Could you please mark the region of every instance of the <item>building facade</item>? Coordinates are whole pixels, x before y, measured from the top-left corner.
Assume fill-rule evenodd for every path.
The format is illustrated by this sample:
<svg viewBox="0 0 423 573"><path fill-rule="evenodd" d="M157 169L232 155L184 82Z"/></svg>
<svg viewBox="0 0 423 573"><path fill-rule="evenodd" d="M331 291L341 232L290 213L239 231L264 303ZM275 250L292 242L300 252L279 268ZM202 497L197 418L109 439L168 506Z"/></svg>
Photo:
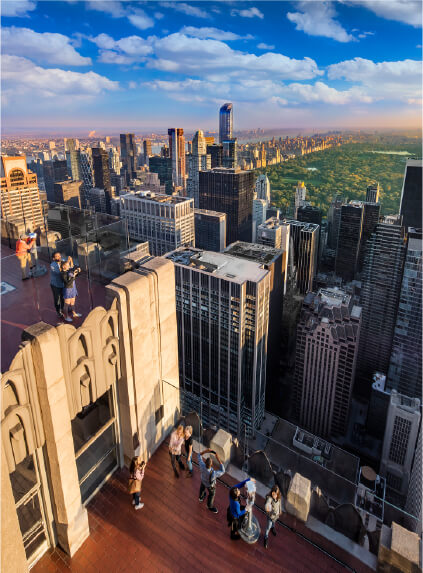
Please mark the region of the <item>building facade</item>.
<svg viewBox="0 0 423 573"><path fill-rule="evenodd" d="M377 183L369 185L367 188L366 195L366 202L374 203L378 203L379 202L380 190L380 186L378 182Z"/></svg>
<svg viewBox="0 0 423 573"><path fill-rule="evenodd" d="M55 202L64 204L81 209L83 205L84 197L83 185L82 181L66 180L68 181L56 182L54 185Z"/></svg>
<svg viewBox="0 0 423 573"><path fill-rule="evenodd" d="M213 211L198 209L194 209L195 223L195 244L197 248L210 251L221 252L226 248L226 214Z"/></svg>
<svg viewBox="0 0 423 573"><path fill-rule="evenodd" d="M420 400L416 398L410 398L392 390L389 405L381 459L380 474L386 478L387 486L402 496L407 494L416 447L421 417L421 407Z"/></svg>
<svg viewBox="0 0 423 573"><path fill-rule="evenodd" d="M149 158L149 168L152 173L156 173L158 175L160 182L165 188L166 194L172 195L172 163L170 157L163 157L155 155Z"/></svg>
<svg viewBox="0 0 423 573"><path fill-rule="evenodd" d="M270 198L271 200L270 191L271 191L269 178L268 178L267 174L260 174L256 180L255 189L256 194L258 199L264 200L268 206L270 203Z"/></svg>
<svg viewBox="0 0 423 573"><path fill-rule="evenodd" d="M155 256L163 255L181 246L195 246L194 209L193 199L176 196L170 196L162 194L156 194L146 191L141 191L134 193L129 193L122 196L120 216L128 222L128 230L130 237L142 242L148 241L151 254Z"/></svg>
<svg viewBox="0 0 423 573"><path fill-rule="evenodd" d="M112 189L111 182L111 177L109 165L109 159L107 151L99 147L97 148L92 148L92 154L93 176L94 186L104 190L106 199L106 211L110 214L110 200L116 196Z"/></svg>
<svg viewBox="0 0 423 573"><path fill-rule="evenodd" d="M376 226L375 231L367 242L367 249L362 276L361 302L363 309L363 321L361 331L359 357L357 369L357 383L356 390L365 397L369 394L374 372L388 373L397 314L400 295L405 253L404 233L402 227L381 223Z"/></svg>
<svg viewBox="0 0 423 573"><path fill-rule="evenodd" d="M180 384L187 413L192 410L201 411L203 419L239 435L246 429L248 433L259 426L263 418L265 397L270 273L259 264L223 253L208 252L195 249L179 249L166 256L175 264L176 295L179 347Z"/></svg>
<svg viewBox="0 0 423 573"><path fill-rule="evenodd" d="M267 202L263 199L255 198L253 199L253 207L252 216L253 220L252 227L252 242L257 242L257 230L260 225L266 221Z"/></svg>
<svg viewBox="0 0 423 573"><path fill-rule="evenodd" d="M306 295L297 329L296 352L294 382L294 411L300 425L306 429L322 437L344 435L346 431L358 351L361 321L361 307L354 305L351 296L338 288L319 289L318 294L310 292Z"/></svg>
<svg viewBox="0 0 423 573"><path fill-rule="evenodd" d="M186 183L186 170L185 147L185 143L184 130L181 128L168 128L169 144L169 150L172 168L172 181L174 187L180 187L185 191Z"/></svg>
<svg viewBox="0 0 423 573"><path fill-rule="evenodd" d="M254 172L222 168L218 168L199 172L199 197L200 209L206 209L226 213L227 219L227 243L229 244L238 240L250 242L252 235L252 208L255 180Z"/></svg>
<svg viewBox="0 0 423 573"><path fill-rule="evenodd" d="M129 184L130 180L136 178L137 160L137 154L135 140L135 135L131 133L125 134L120 134L120 142L121 160L123 173L125 174L126 180L126 184Z"/></svg>
<svg viewBox="0 0 423 573"><path fill-rule="evenodd" d="M284 224L289 224L290 230L290 236L293 246L293 261L289 263L295 268L297 287L302 295L312 290L314 277L317 272L319 235L319 225L312 223L304 223L296 220L284 219Z"/></svg>
<svg viewBox="0 0 423 573"><path fill-rule="evenodd" d="M37 180L36 174L28 170L25 156L13 157L2 156L1 161L1 212L2 218L8 222L18 225L23 224L26 231L44 230L44 221L42 205Z"/></svg>
<svg viewBox="0 0 423 573"><path fill-rule="evenodd" d="M208 144L207 147L207 154L209 154L211 158L211 168L222 167L223 165L223 145L221 144Z"/></svg>
<svg viewBox="0 0 423 573"><path fill-rule="evenodd" d="M402 191L401 195L400 212L402 219L402 225L406 228L411 227L418 228L422 228L422 160L418 160L408 159L406 165Z"/></svg>
<svg viewBox="0 0 423 573"><path fill-rule="evenodd" d="M399 302L388 374L388 388L395 389L402 394L422 400L422 291L423 287L422 250L422 237L421 232L409 232Z"/></svg>
<svg viewBox="0 0 423 573"><path fill-rule="evenodd" d="M206 152L207 148L203 132L200 130L195 133L192 143L192 153L188 157L188 167L187 190L187 196L194 199L194 203L195 207L199 208L199 172L211 169L211 156Z"/></svg>

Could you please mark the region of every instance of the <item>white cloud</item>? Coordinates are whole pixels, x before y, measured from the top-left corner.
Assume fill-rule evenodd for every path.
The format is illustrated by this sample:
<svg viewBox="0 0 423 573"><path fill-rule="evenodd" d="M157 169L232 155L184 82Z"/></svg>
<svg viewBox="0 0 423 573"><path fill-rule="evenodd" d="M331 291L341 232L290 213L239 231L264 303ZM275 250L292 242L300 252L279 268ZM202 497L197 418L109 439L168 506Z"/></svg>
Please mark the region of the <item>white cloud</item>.
<svg viewBox="0 0 423 573"><path fill-rule="evenodd" d="M100 55L99 60L104 63L120 65L129 65L133 63L146 61L146 56L151 55L153 51L151 42L135 35L123 38L116 41L108 35L103 33L95 37L88 38L100 48Z"/></svg>
<svg viewBox="0 0 423 573"><path fill-rule="evenodd" d="M128 18L132 25L142 30L149 28L154 26L154 20L147 15L143 10L138 9L133 11L133 13L128 13Z"/></svg>
<svg viewBox="0 0 423 573"><path fill-rule="evenodd" d="M2 49L3 53L18 56L27 57L39 62L56 65L61 65L78 66L91 64L91 58L81 56L71 44L72 40L68 37L64 35L56 33L39 33L27 28L8 27L2 29Z"/></svg>
<svg viewBox="0 0 423 573"><path fill-rule="evenodd" d="M54 98L59 97L62 102L68 97L73 100L91 98L97 96L105 91L114 91L120 88L118 82L113 81L92 71L84 73L54 68L44 68L36 65L28 59L12 55L2 55L2 81L4 94L12 103L15 97L21 97L28 94L32 98Z"/></svg>
<svg viewBox="0 0 423 573"><path fill-rule="evenodd" d="M115 18L120 18L126 16L126 9L120 1L114 0L91 0L86 2L87 9L103 12L108 14Z"/></svg>
<svg viewBox="0 0 423 573"><path fill-rule="evenodd" d="M362 6L370 10L380 17L408 24L414 27L422 27L422 5L421 0L350 0L349 4L352 6Z"/></svg>
<svg viewBox="0 0 423 573"><path fill-rule="evenodd" d="M361 58L352 59L328 66L328 75L329 79L343 79L352 82L358 83L367 88L370 93L386 99L401 99L406 101L410 98L420 98L422 90L422 62L415 60L408 60L385 62L375 62Z"/></svg>
<svg viewBox="0 0 423 573"><path fill-rule="evenodd" d="M257 8L256 7L252 7L248 9L240 9L242 10L234 9L230 12L232 16L239 16L247 18L251 18L258 17L259 19L263 19L264 17L263 13Z"/></svg>
<svg viewBox="0 0 423 573"><path fill-rule="evenodd" d="M297 98L301 102L309 103L314 102L321 102L330 104L341 105L360 102L363 103L371 103L373 98L365 94L360 88L354 87L347 90L338 90L322 82L316 82L313 84L304 84L294 83L289 85L286 92Z"/></svg>
<svg viewBox="0 0 423 573"><path fill-rule="evenodd" d="M309 35L327 37L343 43L354 41L355 38L345 30L341 24L335 18L336 12L331 2L302 1L297 4L299 12L287 12L287 18L296 25L296 29L304 32Z"/></svg>
<svg viewBox="0 0 423 573"><path fill-rule="evenodd" d="M212 39L224 41L232 41L242 39L252 39L252 35L241 36L232 32L228 31L224 31L213 27L201 27L199 28L191 26L184 26L180 31L180 33L185 35L202 39Z"/></svg>
<svg viewBox="0 0 423 573"><path fill-rule="evenodd" d="M155 59L149 59L148 66L165 71L201 75L208 75L214 73L225 73L233 77L239 75L258 76L262 77L269 73L273 74L278 78L301 80L310 79L322 73L313 59L307 57L300 60L293 59L278 53L266 53L260 56L250 53L234 50L224 43L216 40L208 39L190 38L178 32L154 41Z"/></svg>
<svg viewBox="0 0 423 573"><path fill-rule="evenodd" d="M201 18L209 18L209 14L205 11L195 6L193 6L184 2L160 2L160 6L167 8L173 9L187 15L196 17Z"/></svg>
<svg viewBox="0 0 423 573"><path fill-rule="evenodd" d="M1 17L28 17L31 15L28 13L34 11L36 8L36 2L29 0L3 0L0 4Z"/></svg>
<svg viewBox="0 0 423 573"><path fill-rule="evenodd" d="M154 21L143 9L135 7L129 2L124 3L116 0L90 0L86 3L87 9L103 12L114 18L121 18L126 17L133 26L139 29L143 30L154 26ZM162 17L161 13L157 17L158 18Z"/></svg>
<svg viewBox="0 0 423 573"><path fill-rule="evenodd" d="M275 45L271 45L264 43L259 43L257 46L258 49L265 50L273 50L275 49Z"/></svg>

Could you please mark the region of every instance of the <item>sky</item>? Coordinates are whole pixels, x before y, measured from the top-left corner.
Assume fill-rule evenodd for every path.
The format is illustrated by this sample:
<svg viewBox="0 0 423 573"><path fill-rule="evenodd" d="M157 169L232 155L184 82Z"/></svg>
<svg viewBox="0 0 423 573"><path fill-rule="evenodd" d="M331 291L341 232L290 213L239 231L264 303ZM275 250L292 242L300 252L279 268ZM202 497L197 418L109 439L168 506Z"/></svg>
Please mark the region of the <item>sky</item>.
<svg viewBox="0 0 423 573"><path fill-rule="evenodd" d="M269 129L420 128L422 97L422 5L420 0L264 1L215 1L189 2L94 0L39 1L35 0L2 0L2 128L4 133L33 132L87 133L92 130L113 134L125 130L143 133L164 131L169 127L210 130L218 129L218 109L225 102L234 102L234 129Z"/></svg>

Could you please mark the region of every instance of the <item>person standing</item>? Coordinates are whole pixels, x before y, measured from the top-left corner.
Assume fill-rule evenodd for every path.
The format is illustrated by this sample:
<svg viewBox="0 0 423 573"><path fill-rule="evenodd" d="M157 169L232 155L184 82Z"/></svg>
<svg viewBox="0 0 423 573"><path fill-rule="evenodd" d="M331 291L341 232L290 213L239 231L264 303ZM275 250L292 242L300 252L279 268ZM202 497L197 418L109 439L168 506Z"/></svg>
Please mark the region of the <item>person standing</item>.
<svg viewBox="0 0 423 573"><path fill-rule="evenodd" d="M193 445L192 430L193 432L192 426L186 426L184 433L185 441L185 445L184 443L185 449L187 462L188 472L185 477L193 477L193 467L192 463Z"/></svg>
<svg viewBox="0 0 423 573"><path fill-rule="evenodd" d="M30 270L31 260L30 251L35 241L33 240L27 241L26 235L21 235L16 244L16 255L19 261L21 269L22 275L22 280L26 280L30 278L31 275Z"/></svg>
<svg viewBox="0 0 423 573"><path fill-rule="evenodd" d="M207 449L197 455L201 474L201 482L199 496L199 501L203 502L206 496L206 490L208 490L208 494L207 505L209 510L214 513L218 513L218 509L214 506L214 502L216 491L216 480L225 473L225 469L218 455L214 450ZM219 470L214 469L211 457L208 457L205 461L202 456L206 453L210 453L214 454L220 466Z"/></svg>
<svg viewBox="0 0 423 573"><path fill-rule="evenodd" d="M130 475L128 487L128 491L133 497L132 503L135 507L133 508L136 510L141 509L145 504L140 502L140 498L142 481L144 477L145 469L145 462L141 461L141 457L134 457L131 462L130 469Z"/></svg>
<svg viewBox="0 0 423 573"><path fill-rule="evenodd" d="M80 269L73 266L73 262L70 256L68 260L61 265L61 274L64 285L63 293L64 303L64 308L65 320L67 322L72 322L74 318L82 317L80 313L76 312L75 307L75 302L77 294L78 294L75 281L77 275L80 271Z"/></svg>
<svg viewBox="0 0 423 573"><path fill-rule="evenodd" d="M275 524L282 512L282 506L281 493L279 487L275 484L267 495L265 501L265 509L267 517L267 524L264 537L264 547L267 548L268 546L268 539L269 531L272 530L273 535L276 536Z"/></svg>
<svg viewBox="0 0 423 573"><path fill-rule="evenodd" d="M174 471L175 476L179 479L179 474L176 468L176 460L179 466L182 471L185 467L181 460L181 449L185 438L184 435L184 429L182 425L179 425L172 433L170 438L169 447L169 453L172 467Z"/></svg>
<svg viewBox="0 0 423 573"><path fill-rule="evenodd" d="M29 250L30 258L30 272L32 273L34 272L37 265L38 256L36 243L37 235L36 233L30 233L26 241L30 248Z"/></svg>
<svg viewBox="0 0 423 573"><path fill-rule="evenodd" d="M231 530L231 539L235 540L240 539L239 530L241 527L247 511L249 511L251 506L241 506L241 488L252 478L247 478L247 479L239 483L232 487L229 493L229 507Z"/></svg>
<svg viewBox="0 0 423 573"><path fill-rule="evenodd" d="M50 265L50 284L53 295L54 303L57 315L60 319L64 317L63 312L64 302L63 295L63 291L64 285L61 274L61 269L62 257L60 252L57 251L53 253L52 261Z"/></svg>

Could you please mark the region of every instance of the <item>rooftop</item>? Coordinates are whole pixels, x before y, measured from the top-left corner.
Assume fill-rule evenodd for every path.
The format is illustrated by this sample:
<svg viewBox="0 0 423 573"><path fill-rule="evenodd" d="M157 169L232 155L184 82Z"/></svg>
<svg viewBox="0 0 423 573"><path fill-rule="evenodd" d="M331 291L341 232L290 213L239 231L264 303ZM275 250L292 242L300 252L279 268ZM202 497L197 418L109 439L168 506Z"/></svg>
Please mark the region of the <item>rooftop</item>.
<svg viewBox="0 0 423 573"><path fill-rule="evenodd" d="M290 224L288 225L293 226L298 226L302 227L306 231L312 232L319 229L319 225L315 223L304 222L293 219L289 219L285 218L280 220L284 223Z"/></svg>
<svg viewBox="0 0 423 573"><path fill-rule="evenodd" d="M260 224L258 228L265 229L272 229L281 227L290 225L287 221L283 221L281 220L277 217L272 217Z"/></svg>
<svg viewBox="0 0 423 573"><path fill-rule="evenodd" d="M226 213L214 211L212 210L203 209L195 208L194 211L195 215L202 215L215 217L224 218L226 217Z"/></svg>
<svg viewBox="0 0 423 573"><path fill-rule="evenodd" d="M234 282L241 284L246 281L257 282L263 279L269 271L262 268L262 265L257 262L234 256L224 253L220 253L192 248L180 248L164 256L177 264L189 267L196 267L200 270L205 271L222 278L229 279Z"/></svg>
<svg viewBox="0 0 423 573"><path fill-rule="evenodd" d="M243 258L264 264L268 264L279 257L283 251L281 249L277 249L270 246L253 243L238 241L228 246L224 251L226 253L230 255L243 257Z"/></svg>
<svg viewBox="0 0 423 573"><path fill-rule="evenodd" d="M169 195L156 193L149 191L135 191L137 192L128 193L122 196L123 198L127 198L152 201L159 203L177 204L189 201L193 202L192 198L175 195Z"/></svg>
<svg viewBox="0 0 423 573"><path fill-rule="evenodd" d="M341 289L335 287L333 288L319 289L317 294L320 298L322 302L329 306L334 306L338 307L342 304L348 305L351 298L351 296Z"/></svg>
<svg viewBox="0 0 423 573"><path fill-rule="evenodd" d="M58 548L51 549L31 570L35 573L58 573L64 571L72 571L81 573L138 571L167 573L198 572L209 569L218 573L237 571L314 572L345 572L346 568L299 534L292 531L289 527L301 530L301 525L285 514L283 520L287 526L277 525L277 537L270 536L268 550L263 548L262 536L255 545L231 541L226 520L226 509L228 505L228 486L234 485L238 481L225 474L218 484L215 504L220 512L216 515L208 512L205 504L198 503L198 493L200 482L198 468L194 467L194 479L175 479L170 466L167 445L163 444L156 452L147 465L141 497L145 505L142 510L134 512L127 490L128 470L118 470L88 505L89 522L91 534L72 559ZM256 508L253 513L258 519L263 533L266 521L265 516ZM263 499L257 496L256 505L263 508Z"/></svg>

